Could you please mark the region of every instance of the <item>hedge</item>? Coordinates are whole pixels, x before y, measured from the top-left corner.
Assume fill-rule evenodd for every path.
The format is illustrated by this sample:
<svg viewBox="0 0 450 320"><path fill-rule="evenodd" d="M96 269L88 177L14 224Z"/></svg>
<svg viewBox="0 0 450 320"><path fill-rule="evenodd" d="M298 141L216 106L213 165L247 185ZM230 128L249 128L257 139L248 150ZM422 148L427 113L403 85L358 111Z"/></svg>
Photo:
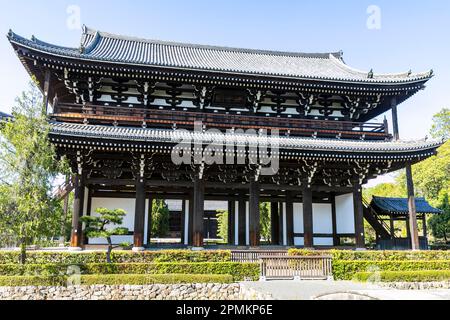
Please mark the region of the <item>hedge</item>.
<svg viewBox="0 0 450 320"><path fill-rule="evenodd" d="M201 251L179 250L163 250L159 251L146 251L138 253L127 251L113 251L111 255L112 262L119 263L142 263L165 262L227 262L231 261L231 252L223 250L212 251L210 250ZM34 264L48 264L52 263L59 264L73 264L104 263L106 260L106 252L27 252L27 263ZM14 264L19 262L20 253L17 251L0 251L0 264Z"/></svg>
<svg viewBox="0 0 450 320"><path fill-rule="evenodd" d="M450 281L450 270L422 270L420 271L385 271L379 272L375 274L371 272L359 272L355 274L353 279L356 281L360 281L365 282L370 281L393 282L422 282L445 281Z"/></svg>
<svg viewBox="0 0 450 320"><path fill-rule="evenodd" d="M188 275L184 274L156 274L152 275L140 274L121 274L119 275L81 275L79 279L80 282L74 284L87 285L136 285L159 284L171 284L194 283L231 283L233 280L232 276L228 275L216 275L204 274L198 275L192 274ZM0 276L0 287L19 286L68 286L68 276Z"/></svg>
<svg viewBox="0 0 450 320"><path fill-rule="evenodd" d="M257 280L259 277L259 263L253 263L215 262L198 262L196 263L119 263L113 263L109 264L105 263L99 263L72 265L62 264L27 264L23 265L13 264L6 264L0 265L0 276L23 276L27 275L42 276L55 276L78 273L85 275L102 274L227 274L232 276L234 281L241 281L247 279Z"/></svg>
<svg viewBox="0 0 450 320"><path fill-rule="evenodd" d="M419 260L399 261L392 260L388 261L370 261L354 260L350 261L344 260L335 260L332 265L333 269L333 275L336 280L351 280L356 273L365 272L386 271L410 271L433 270L450 270L450 260L439 260L423 261Z"/></svg>
<svg viewBox="0 0 450 320"><path fill-rule="evenodd" d="M316 250L296 249L292 249L287 253L292 256L331 255L334 260L353 260L376 261L389 261L416 260L450 260L450 251L441 250L431 251L362 251L340 250Z"/></svg>

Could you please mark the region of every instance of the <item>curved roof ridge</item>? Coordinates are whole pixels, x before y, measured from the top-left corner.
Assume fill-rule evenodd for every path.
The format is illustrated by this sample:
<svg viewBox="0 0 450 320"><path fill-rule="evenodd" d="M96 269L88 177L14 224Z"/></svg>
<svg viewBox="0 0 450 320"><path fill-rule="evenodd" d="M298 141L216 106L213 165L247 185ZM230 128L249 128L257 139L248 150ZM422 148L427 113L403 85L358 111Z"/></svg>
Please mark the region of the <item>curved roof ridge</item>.
<svg viewBox="0 0 450 320"><path fill-rule="evenodd" d="M97 33L106 38L110 38L120 40L142 42L170 46L179 46L189 48L196 48L223 51L238 52L260 54L274 55L295 57L314 58L328 59L332 56L338 59L342 57L342 51L334 52L315 53L297 52L283 51L259 49L244 48L228 46L221 46L198 44L152 39L122 35L96 30L83 25L83 34L88 35L94 35Z"/></svg>

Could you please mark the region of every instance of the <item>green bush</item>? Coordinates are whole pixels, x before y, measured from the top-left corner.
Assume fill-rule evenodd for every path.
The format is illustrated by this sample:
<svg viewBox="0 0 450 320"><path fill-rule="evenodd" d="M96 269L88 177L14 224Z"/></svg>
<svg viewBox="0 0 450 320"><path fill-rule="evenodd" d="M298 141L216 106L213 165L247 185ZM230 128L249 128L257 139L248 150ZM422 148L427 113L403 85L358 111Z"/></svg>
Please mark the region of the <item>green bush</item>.
<svg viewBox="0 0 450 320"><path fill-rule="evenodd" d="M288 254L294 256L329 255L333 257L333 260L348 260L381 261L394 260L392 261L413 260L450 260L450 251L441 250L431 251L362 251L340 250L323 250L290 249Z"/></svg>
<svg viewBox="0 0 450 320"><path fill-rule="evenodd" d="M165 262L226 262L231 261L231 251L213 251L209 250L201 251L179 250L162 250L160 251L146 251L138 253L127 251L113 251L111 255L112 262L117 263L142 263ZM34 264L47 264L51 263L58 264L74 264L103 263L106 259L106 252L27 252L27 263ZM20 253L16 251L0 251L0 264L13 264L18 263Z"/></svg>
<svg viewBox="0 0 450 320"><path fill-rule="evenodd" d="M382 282L422 282L445 281L450 281L450 270L422 270L420 271L383 271L375 274L371 272L359 272L355 274L353 279L356 281L360 281L365 282L375 279Z"/></svg>
<svg viewBox="0 0 450 320"><path fill-rule="evenodd" d="M385 271L410 271L433 270L450 270L450 260L443 261L439 260L423 261L419 260L399 261L392 260L388 261L372 261L354 260L350 261L344 260L334 260L332 265L333 269L333 275L336 280L351 280L356 273L364 272Z"/></svg>
<svg viewBox="0 0 450 320"><path fill-rule="evenodd" d="M227 274L232 276L235 281L241 281L247 278L254 280L259 279L259 263L212 262L182 263L175 263L97 263L73 265L61 264L28 264L24 265L12 264L6 264L0 265L0 275L5 276L63 276L67 274L79 273L84 275L105 274Z"/></svg>
<svg viewBox="0 0 450 320"><path fill-rule="evenodd" d="M152 275L142 274L122 274L118 275L84 275L80 276L80 285L136 285L159 284L203 283L231 283L233 280L232 276L228 275L213 275L203 274L199 275L191 274L156 274ZM67 276L0 276L0 286L66 286L68 278Z"/></svg>

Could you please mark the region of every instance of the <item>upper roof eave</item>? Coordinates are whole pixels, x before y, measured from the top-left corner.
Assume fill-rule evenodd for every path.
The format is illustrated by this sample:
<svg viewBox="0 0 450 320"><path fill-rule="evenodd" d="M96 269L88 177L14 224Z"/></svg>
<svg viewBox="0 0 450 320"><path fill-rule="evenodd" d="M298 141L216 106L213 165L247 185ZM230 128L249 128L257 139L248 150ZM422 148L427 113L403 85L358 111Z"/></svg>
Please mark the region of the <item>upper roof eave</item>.
<svg viewBox="0 0 450 320"><path fill-rule="evenodd" d="M317 81L326 81L336 83L355 83L367 85L397 85L425 83L433 77L433 71L414 74L393 74L387 75L396 79L394 80L386 80L382 81L377 79L348 79L336 77L306 76L298 76L277 74L241 72L226 70L219 70L173 66L158 64L150 64L138 63L130 61L124 61L109 59L102 59L82 52L82 49L63 47L50 44L37 39L33 37L32 40L27 39L16 34L10 31L7 37L11 43L31 50L61 58L90 62L98 62L115 65L121 65L141 67L151 67L170 70L202 72L226 74L237 76L253 76L273 78L286 80ZM358 71L347 66L337 54L330 53L328 59L335 65L337 69L341 68L351 70L358 73ZM286 54L295 55L295 54L279 52L244 49L239 50L246 50L255 54L265 54L272 53L281 55ZM220 47L202 46L206 48L217 48L225 50L236 50L233 48ZM319 58L315 57L314 59L321 59L325 60L325 58ZM297 56L307 55L298 53ZM179 45L175 43L169 43L172 45ZM198 47L195 44L189 46ZM91 53L93 48L89 48ZM309 54L312 56L319 54Z"/></svg>

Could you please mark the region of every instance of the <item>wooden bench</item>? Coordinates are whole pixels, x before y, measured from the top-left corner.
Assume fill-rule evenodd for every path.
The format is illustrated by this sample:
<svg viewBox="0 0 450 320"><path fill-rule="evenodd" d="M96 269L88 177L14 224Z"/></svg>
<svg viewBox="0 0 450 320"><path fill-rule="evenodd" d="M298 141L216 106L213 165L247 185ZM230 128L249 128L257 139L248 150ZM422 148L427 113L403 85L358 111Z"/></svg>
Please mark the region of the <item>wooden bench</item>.
<svg viewBox="0 0 450 320"><path fill-rule="evenodd" d="M289 279L300 280L327 280L332 279L332 256L261 256L260 260L261 280Z"/></svg>

